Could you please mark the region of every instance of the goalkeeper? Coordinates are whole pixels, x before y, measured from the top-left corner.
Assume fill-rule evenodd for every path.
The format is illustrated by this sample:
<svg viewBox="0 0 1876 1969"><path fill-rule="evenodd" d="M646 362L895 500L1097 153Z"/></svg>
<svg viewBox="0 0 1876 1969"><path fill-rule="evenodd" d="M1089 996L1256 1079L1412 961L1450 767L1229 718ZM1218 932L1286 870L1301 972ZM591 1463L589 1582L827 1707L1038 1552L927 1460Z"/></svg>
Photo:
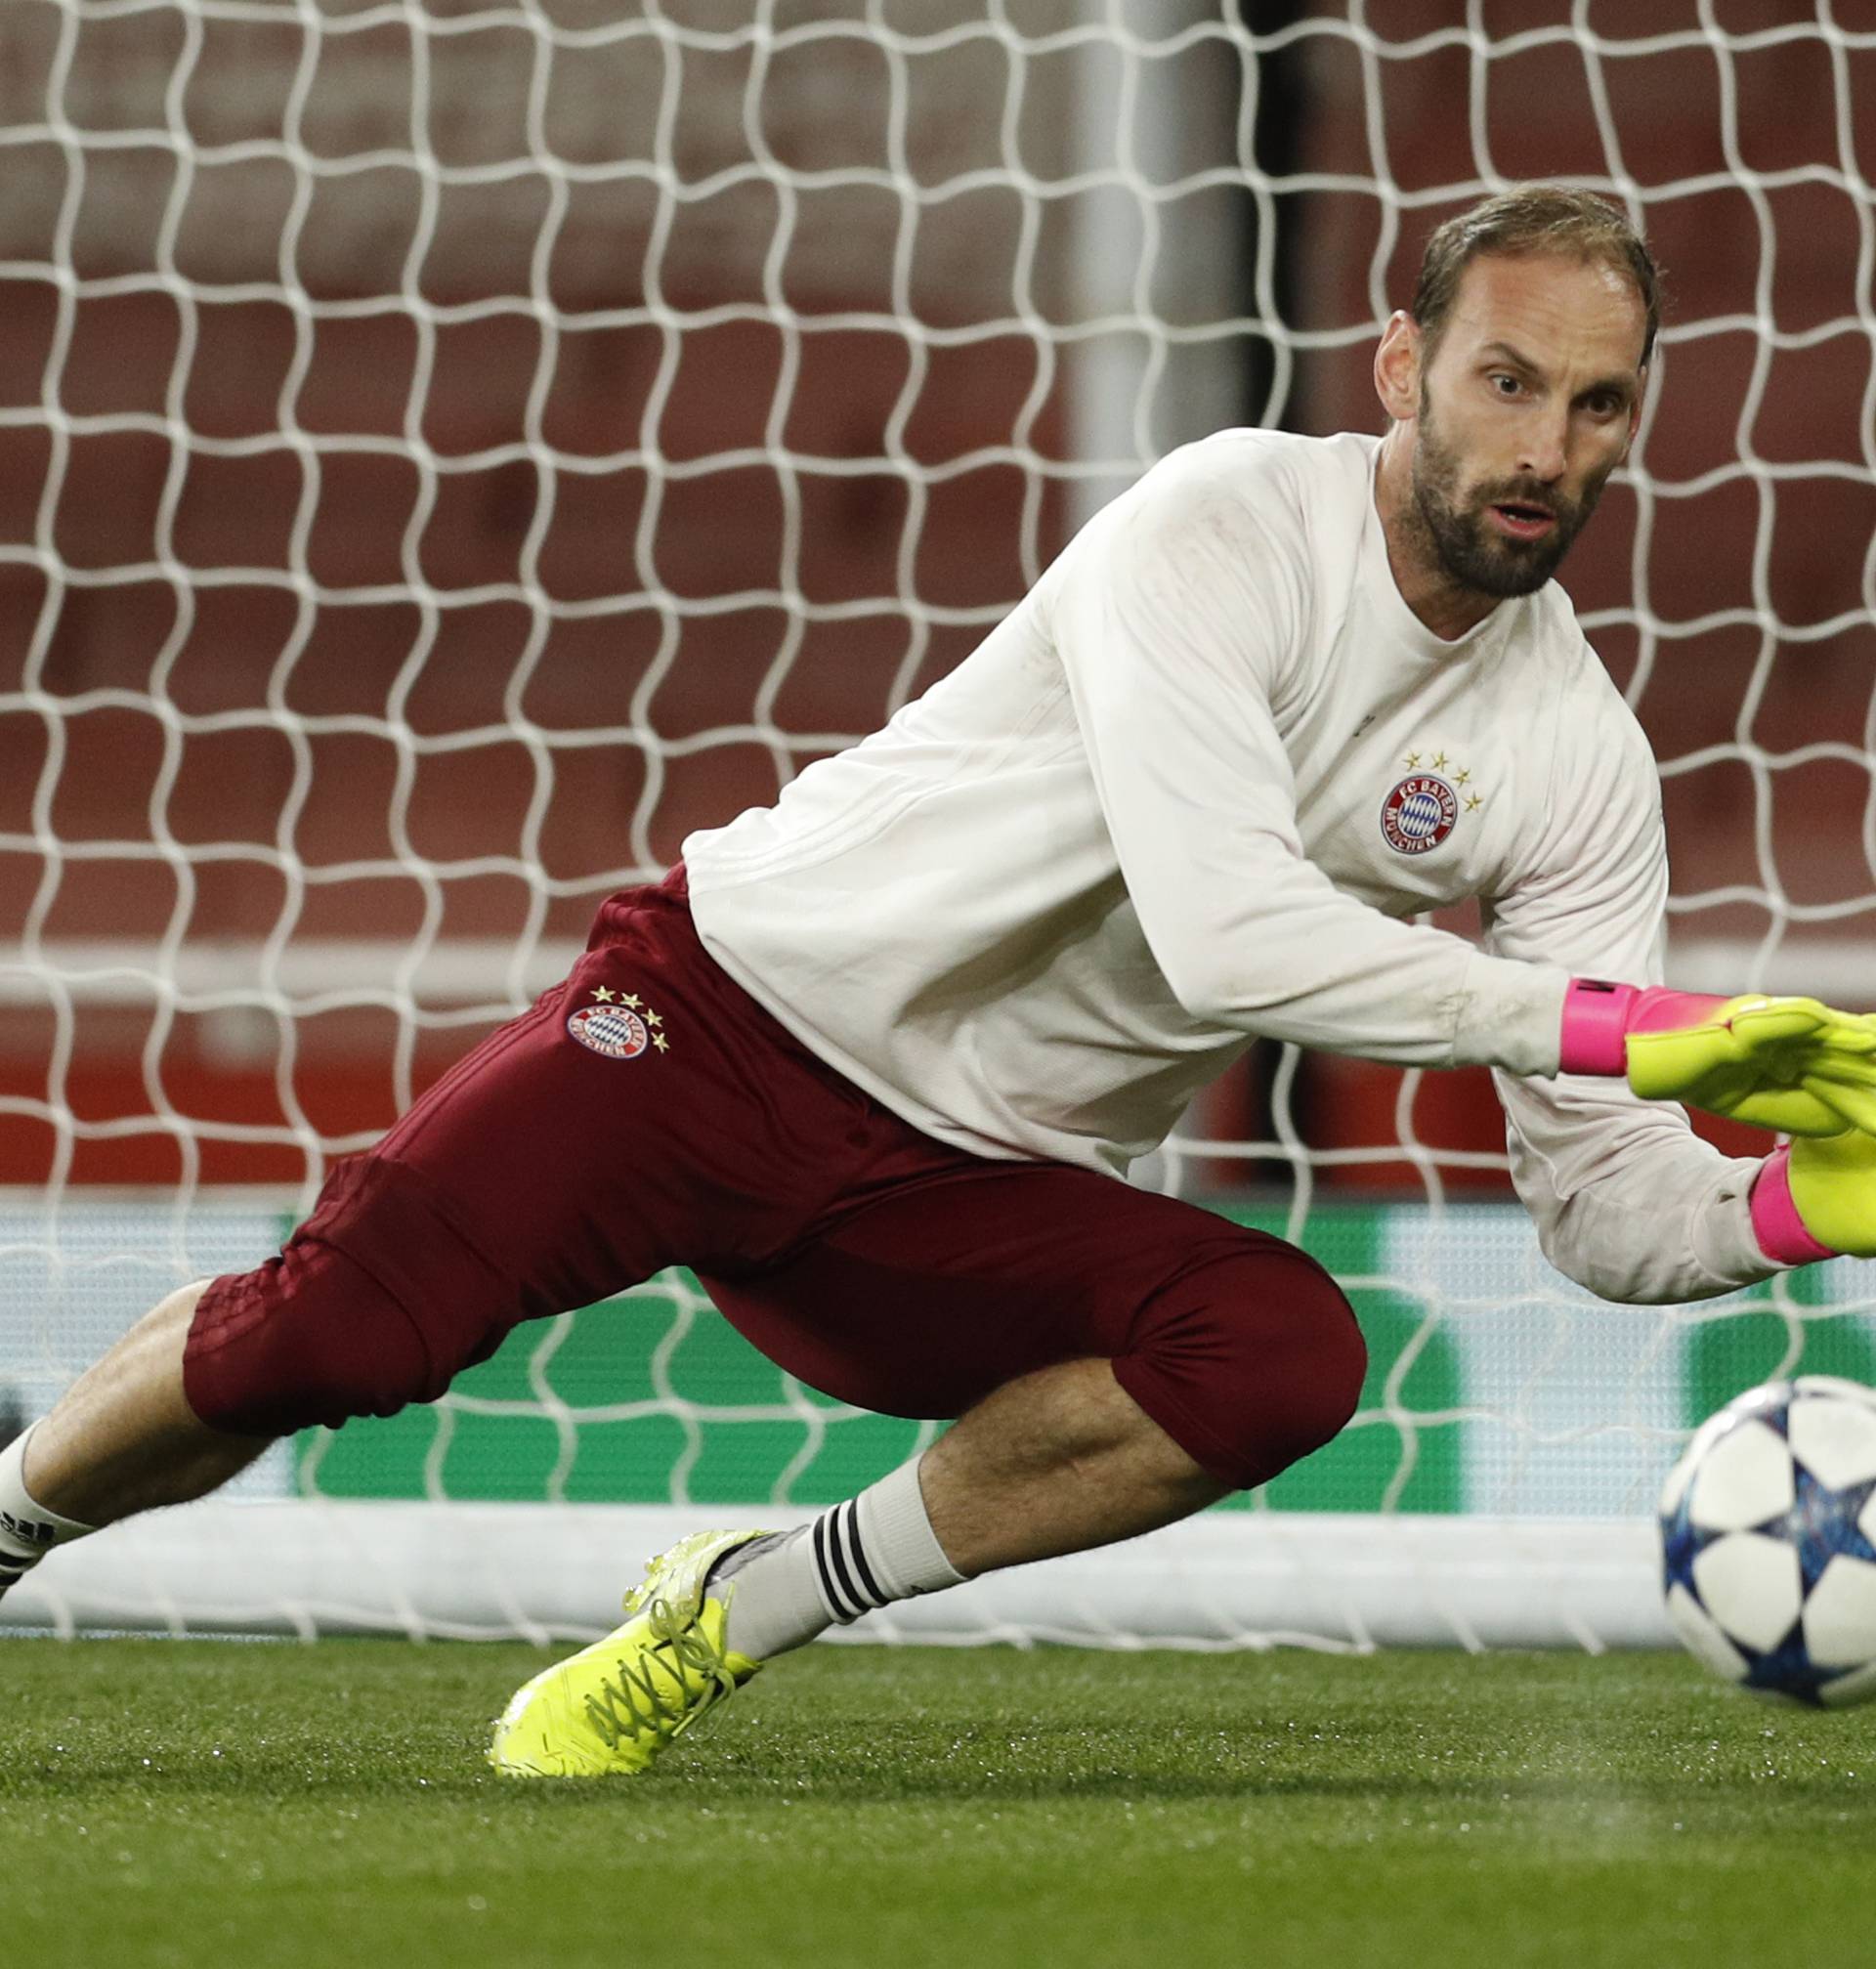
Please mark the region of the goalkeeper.
<svg viewBox="0 0 1876 1969"><path fill-rule="evenodd" d="M1635 435L1658 318L1655 269L1620 212L1588 194L1533 186L1485 201L1432 235L1411 307L1390 319L1374 362L1386 437L1226 432L1176 452L1097 517L959 669L858 748L810 767L774 804L694 836L665 883L609 900L570 979L455 1067L367 1156L343 1164L278 1258L172 1295L0 1459L0 1585L85 1530L212 1490L282 1433L433 1399L520 1322L598 1301L675 1262L693 1264L726 1316L775 1362L837 1398L897 1415L961 1418L923 1456L796 1533L704 1532L654 1562L618 1632L531 1681L498 1723L490 1757L521 1776L634 1772L765 1662L839 1620L982 1572L1135 1535L1269 1477L1335 1435L1357 1406L1366 1357L1347 1301L1320 1265L1281 1241L1115 1179L1167 1134L1194 1093L1258 1035L1408 1066L1491 1065L1507 1112L1513 1176L1555 1265L1613 1301L1694 1301L1842 1251L1876 1251L1876 1029L1809 1001L1687 997L1657 982L1667 877L1657 778L1645 742L1551 579ZM1760 1159L1727 1159L1691 1134L1682 1100L1800 1136ZM1470 896L1483 906L1483 949L1412 920Z"/></svg>

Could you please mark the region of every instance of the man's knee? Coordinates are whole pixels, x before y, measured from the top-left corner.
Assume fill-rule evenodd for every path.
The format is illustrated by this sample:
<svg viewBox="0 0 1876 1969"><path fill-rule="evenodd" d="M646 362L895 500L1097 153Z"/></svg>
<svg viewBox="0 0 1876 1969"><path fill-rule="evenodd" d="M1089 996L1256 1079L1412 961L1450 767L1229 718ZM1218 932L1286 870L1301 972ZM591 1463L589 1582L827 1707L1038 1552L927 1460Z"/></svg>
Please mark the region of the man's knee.
<svg viewBox="0 0 1876 1969"><path fill-rule="evenodd" d="M1210 1475L1235 1488L1253 1488L1333 1439L1358 1408L1367 1363L1366 1346L1347 1298L1328 1270L1295 1247L1254 1231L1241 1242L1176 1279L1142 1315L1134 1348L1114 1366L1121 1383Z"/></svg>
<svg viewBox="0 0 1876 1969"><path fill-rule="evenodd" d="M1274 1445L1283 1455L1283 1468L1330 1442L1357 1412L1368 1366L1368 1350L1351 1304L1332 1274L1314 1261L1299 1253L1306 1272L1292 1276L1293 1301L1277 1318L1281 1337L1267 1344L1258 1333L1258 1346L1269 1344L1288 1364L1288 1391L1273 1429Z"/></svg>

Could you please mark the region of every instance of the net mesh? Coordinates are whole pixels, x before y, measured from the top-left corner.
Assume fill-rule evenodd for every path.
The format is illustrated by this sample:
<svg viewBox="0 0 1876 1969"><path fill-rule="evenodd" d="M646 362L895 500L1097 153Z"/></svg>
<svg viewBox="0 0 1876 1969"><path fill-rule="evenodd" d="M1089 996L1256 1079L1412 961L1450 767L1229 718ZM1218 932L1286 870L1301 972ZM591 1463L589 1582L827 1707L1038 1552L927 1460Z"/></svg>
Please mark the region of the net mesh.
<svg viewBox="0 0 1876 1969"><path fill-rule="evenodd" d="M1337 5L1061 0L15 0L0 20L0 1182L21 1186L0 1245L0 1344L13 1410L30 1413L166 1283L260 1256L340 1155L364 1147L450 1059L563 970L599 897L670 862L682 840L869 730L967 653L1087 514L1171 446L1231 421L1373 428L1367 350L1438 218L1518 178L1558 176L1609 191L1648 227L1675 297L1640 443L1566 572L1586 626L1651 733L1667 789L1677 982L1858 995L1857 940L1876 905L1876 470L1875 20L1864 7L1746 0ZM1495 1109L1476 1077L1407 1075L1258 1049L1140 1178L1213 1200L1276 1195L1251 1214L1329 1259L1364 1311L1376 1364L1356 1426L1257 1504L1403 1511L1635 1512L1690 1424L1739 1385L1797 1364L1870 1375L1867 1300L1827 1272L1707 1308L1614 1313L1549 1274L1505 1207ZM823 1500L891 1467L922 1433L831 1405L741 1349L687 1278L671 1275L618 1306L530 1328L435 1409L289 1446L252 1481L325 1495Z"/></svg>

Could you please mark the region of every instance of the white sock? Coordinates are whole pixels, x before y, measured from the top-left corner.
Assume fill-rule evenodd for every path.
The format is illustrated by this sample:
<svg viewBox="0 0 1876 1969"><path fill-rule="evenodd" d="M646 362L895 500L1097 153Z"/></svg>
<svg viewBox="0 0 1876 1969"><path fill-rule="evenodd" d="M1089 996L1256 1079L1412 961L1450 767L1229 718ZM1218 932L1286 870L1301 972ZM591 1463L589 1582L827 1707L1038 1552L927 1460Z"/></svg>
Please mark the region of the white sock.
<svg viewBox="0 0 1876 1969"><path fill-rule="evenodd" d="M734 1577L725 1636L727 1648L759 1662L802 1645L834 1623L846 1624L891 1602L959 1584L964 1577L951 1564L932 1530L920 1489L917 1458L808 1526L732 1551L715 1571L718 1578Z"/></svg>
<svg viewBox="0 0 1876 1969"><path fill-rule="evenodd" d="M38 1422L0 1449L0 1596L22 1580L52 1549L98 1529L94 1524L79 1524L78 1519L63 1519L48 1509L25 1487L25 1448Z"/></svg>
<svg viewBox="0 0 1876 1969"><path fill-rule="evenodd" d="M30 1495L23 1480L25 1447L37 1426L36 1422L0 1451L0 1596L13 1586L54 1546L81 1537L96 1529L45 1508Z"/></svg>

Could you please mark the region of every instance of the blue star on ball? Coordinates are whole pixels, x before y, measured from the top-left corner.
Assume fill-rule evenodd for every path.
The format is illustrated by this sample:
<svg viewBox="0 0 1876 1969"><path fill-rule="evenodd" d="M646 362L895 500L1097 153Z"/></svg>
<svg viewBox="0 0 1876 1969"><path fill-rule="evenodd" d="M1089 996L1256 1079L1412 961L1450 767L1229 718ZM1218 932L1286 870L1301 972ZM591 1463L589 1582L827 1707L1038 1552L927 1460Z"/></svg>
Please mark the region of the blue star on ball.
<svg viewBox="0 0 1876 1969"><path fill-rule="evenodd" d="M1859 1518L1876 1486L1876 1477L1839 1488L1828 1486L1794 1458L1795 1496L1791 1507L1750 1529L1788 1541L1798 1551L1804 1594L1807 1598L1833 1558L1841 1556L1876 1564L1876 1548L1860 1528Z"/></svg>
<svg viewBox="0 0 1876 1969"><path fill-rule="evenodd" d="M1810 1596L1833 1559L1845 1558L1876 1564L1876 1549L1861 1528L1859 1519L1876 1486L1876 1477L1840 1487L1827 1485L1794 1457L1794 1499L1791 1507L1750 1529L1788 1542L1798 1554L1801 1573L1801 1603ZM1841 1666L1824 1668L1811 1661L1801 1617L1774 1649L1762 1653L1740 1646L1749 1664L1745 1687L1779 1691L1818 1706L1820 1691L1846 1672Z"/></svg>

